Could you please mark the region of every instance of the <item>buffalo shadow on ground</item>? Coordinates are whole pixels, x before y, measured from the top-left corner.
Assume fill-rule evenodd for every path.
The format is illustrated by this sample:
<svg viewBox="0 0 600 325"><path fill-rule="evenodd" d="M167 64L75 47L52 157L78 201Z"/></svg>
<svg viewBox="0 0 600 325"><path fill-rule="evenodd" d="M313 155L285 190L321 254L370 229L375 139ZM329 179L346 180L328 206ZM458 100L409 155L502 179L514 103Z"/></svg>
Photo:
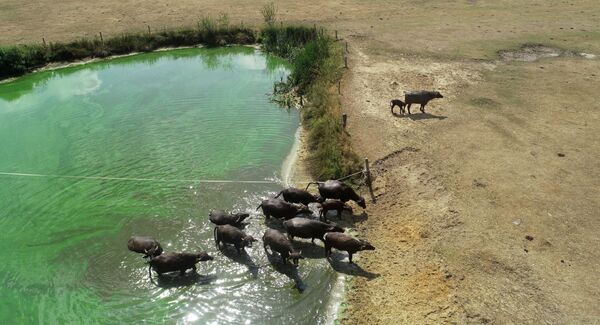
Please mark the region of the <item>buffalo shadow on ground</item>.
<svg viewBox="0 0 600 325"><path fill-rule="evenodd" d="M249 272L253 278L257 278L258 274L259 267L252 259L245 249L242 249L240 253L238 253L234 246L230 245L222 245L218 248L222 255L235 262L243 265L247 267Z"/></svg>
<svg viewBox="0 0 600 325"><path fill-rule="evenodd" d="M298 290L301 293L303 293L306 287L298 271L298 267L289 262L284 265L283 260L280 255L276 252L271 253L265 248L265 254L269 262L276 271L286 276L294 282L294 288Z"/></svg>
<svg viewBox="0 0 600 325"><path fill-rule="evenodd" d="M380 276L380 274L375 273L364 270L363 268L356 264L352 264L347 261L343 261L349 256L344 252L331 251L333 252L328 259L327 259L332 268L337 272L342 273L353 276L359 276L371 280ZM356 258L356 254L354 254L353 258Z"/></svg>
<svg viewBox="0 0 600 325"><path fill-rule="evenodd" d="M200 274L196 271L191 270L193 271L187 272L182 276L179 271L175 272L164 273L160 275L156 275L156 274L151 277L151 282L157 286L165 289L182 287L194 285L204 285L209 284L218 278L214 275L204 275Z"/></svg>
<svg viewBox="0 0 600 325"><path fill-rule="evenodd" d="M428 113L418 113L406 114L392 113L392 115L398 118L408 118L414 121L421 120L430 119L434 119L443 120L447 118L447 116L437 115L432 114Z"/></svg>

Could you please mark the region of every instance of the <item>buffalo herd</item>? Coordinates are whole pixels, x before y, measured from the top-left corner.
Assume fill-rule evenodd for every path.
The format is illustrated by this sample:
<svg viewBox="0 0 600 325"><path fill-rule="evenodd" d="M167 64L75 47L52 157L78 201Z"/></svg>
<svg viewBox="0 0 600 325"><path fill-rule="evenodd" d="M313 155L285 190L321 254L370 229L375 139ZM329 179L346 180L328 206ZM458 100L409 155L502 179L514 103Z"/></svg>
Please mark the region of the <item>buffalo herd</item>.
<svg viewBox="0 0 600 325"><path fill-rule="evenodd" d="M328 211L337 211L337 217L341 219L342 211L350 208L345 203L349 201L353 201L362 208L366 208L365 199L359 195L348 185L336 180L329 180L324 182L317 182L309 183L306 189L288 188L283 190L273 198L263 200L256 210L261 209L266 219L272 217L283 220L282 227L286 233L270 228L266 229L262 238L263 247L266 252L269 247L272 255L276 251L281 257L282 264L286 264L289 258L296 267L299 259L303 259L302 253L294 248L294 237L310 239L313 244L315 239L320 240L325 246L325 257L329 258L332 248L347 252L349 257L349 263L353 265L352 256L359 251L375 249L371 244L364 240L357 239L346 234L343 228L327 220L326 216ZM134 236L127 241L129 250L143 255L149 265L149 273L151 279L153 269L159 276L169 272L179 272L183 276L188 269L196 270L196 263L204 261L208 261L214 259L206 251L193 252L164 252L159 242L152 237ZM232 245L240 255L245 247L249 247L257 240L240 229L243 225L243 221L249 217L249 213L232 213L220 210L211 210L208 217L210 222L215 223L214 234L215 244L219 250L225 245ZM312 212L308 207L312 202L320 208L319 220L312 219ZM314 195L308 192L308 187L313 184L317 184L319 195Z"/></svg>

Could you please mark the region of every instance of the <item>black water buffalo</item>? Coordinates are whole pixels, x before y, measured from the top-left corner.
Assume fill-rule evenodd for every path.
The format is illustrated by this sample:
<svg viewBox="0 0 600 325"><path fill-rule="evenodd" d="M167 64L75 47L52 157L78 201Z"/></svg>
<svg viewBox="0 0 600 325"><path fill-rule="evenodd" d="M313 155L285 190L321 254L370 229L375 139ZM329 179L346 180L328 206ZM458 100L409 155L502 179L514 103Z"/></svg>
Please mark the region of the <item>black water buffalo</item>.
<svg viewBox="0 0 600 325"><path fill-rule="evenodd" d="M340 181L336 180L329 180L324 182L312 182L308 184L307 188L312 184L317 184L320 195L325 199L337 199L346 202L351 200L356 202L361 208L366 208L365 199L357 194L351 187Z"/></svg>
<svg viewBox="0 0 600 325"><path fill-rule="evenodd" d="M220 244L221 242L234 245L237 251L241 254L241 250L245 247L251 247L253 241L257 241L251 236L247 235L242 231L234 226L228 225L221 225L215 227L214 232L214 237L217 248L220 248Z"/></svg>
<svg viewBox="0 0 600 325"><path fill-rule="evenodd" d="M291 187L280 191L275 198L277 198L281 195L283 195L284 200L290 203L300 203L308 206L309 203L322 202L322 197L314 195L304 190Z"/></svg>
<svg viewBox="0 0 600 325"><path fill-rule="evenodd" d="M249 217L249 213L229 213L225 211L221 210L211 210L209 213L209 220L213 223L217 225L223 225L227 224L231 225L236 226L240 225L245 219Z"/></svg>
<svg viewBox="0 0 600 325"><path fill-rule="evenodd" d="M129 250L134 252L146 254L143 257L145 258L158 256L162 254L163 250L159 242L153 238L144 236L132 236L128 241L127 245Z"/></svg>
<svg viewBox="0 0 600 325"><path fill-rule="evenodd" d="M406 104L401 100L399 99L392 99L390 103L390 109L392 114L394 114L393 109L396 105L397 106L401 109L400 110L401 115L404 111L404 108Z"/></svg>
<svg viewBox="0 0 600 325"><path fill-rule="evenodd" d="M295 250L291 242L287 236L280 232L276 230L272 229L267 229L264 234L262 238L263 242L263 246L265 250L270 247L271 251L277 251L281 256L284 264L286 264L287 259L291 257L293 264L298 265L298 260L304 258L301 254L301 252Z"/></svg>
<svg viewBox="0 0 600 325"><path fill-rule="evenodd" d="M265 215L266 219L268 219L272 216L279 219L283 218L288 219L292 218L299 214L306 213L311 213L310 209L303 205L292 204L280 199L273 198L264 200L257 208L257 210L262 207L263 214Z"/></svg>
<svg viewBox="0 0 600 325"><path fill-rule="evenodd" d="M369 250L376 250L371 244L364 240L357 239L345 234L332 232L329 232L324 235L325 251L326 256L329 257L331 254L331 249L335 248L339 250L347 251L349 255L349 263L354 264L352 261L352 255L358 251Z"/></svg>
<svg viewBox="0 0 600 325"><path fill-rule="evenodd" d="M337 216L341 219L342 215L342 211L345 209L351 209L343 201L334 199L328 199L321 203L320 202L321 210L319 215L320 219L328 220L326 216L328 211L334 210L337 212Z"/></svg>
<svg viewBox="0 0 600 325"><path fill-rule="evenodd" d="M438 98L443 98L442 94L437 91L428 91L423 90L419 91L413 91L405 92L405 102L408 113L411 114L410 109L412 104L421 104L420 111L423 113L425 113L424 109L428 102L433 99Z"/></svg>
<svg viewBox="0 0 600 325"><path fill-rule="evenodd" d="M153 257L149 260L149 264L152 269L157 272L159 276L164 273L176 271L179 271L181 275L184 275L186 270L191 268L196 272L196 263L203 261L214 260L208 253L203 251L198 253L182 253L172 252L166 253Z"/></svg>
<svg viewBox="0 0 600 325"><path fill-rule="evenodd" d="M293 218L283 222L283 226L287 233L291 241L295 237L306 238L310 238L312 243L314 243L314 239L319 239L323 242L323 237L326 232L344 232L344 229L334 224L303 218Z"/></svg>

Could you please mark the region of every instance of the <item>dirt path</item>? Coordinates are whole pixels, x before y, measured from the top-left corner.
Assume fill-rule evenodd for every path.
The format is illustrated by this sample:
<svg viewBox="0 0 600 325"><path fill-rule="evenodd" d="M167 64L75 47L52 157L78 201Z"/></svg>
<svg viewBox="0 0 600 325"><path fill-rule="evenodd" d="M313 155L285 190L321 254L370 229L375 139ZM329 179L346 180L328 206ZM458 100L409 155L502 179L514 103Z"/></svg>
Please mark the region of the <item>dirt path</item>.
<svg viewBox="0 0 600 325"><path fill-rule="evenodd" d="M564 2L506 0L490 2L478 1L285 1L279 1L279 18L287 22L316 23L339 31L340 36L349 43L350 68L343 82L343 106L349 117L348 131L359 154L374 162L376 204L368 204L368 219L358 224L360 235L366 237L379 249L358 255L357 263L368 277L357 276L348 296L350 304L343 321L354 324L522 323L575 324L600 323L599 255L600 209L600 103L596 100L600 82L600 60L580 58L579 52L600 55L600 8L595 0ZM35 1L0 0L0 44L63 40L94 35L101 31L106 35L127 31L195 24L204 14L228 13L231 23L260 24L259 10L264 2L182 0L174 4L169 1ZM391 115L388 101L400 96L407 89L438 89L446 98L432 101L425 116L415 108L411 117ZM496 55L498 51L529 43L544 43L550 50L532 50L524 53ZM548 58L534 61L538 53ZM555 46L571 52L552 50Z"/></svg>

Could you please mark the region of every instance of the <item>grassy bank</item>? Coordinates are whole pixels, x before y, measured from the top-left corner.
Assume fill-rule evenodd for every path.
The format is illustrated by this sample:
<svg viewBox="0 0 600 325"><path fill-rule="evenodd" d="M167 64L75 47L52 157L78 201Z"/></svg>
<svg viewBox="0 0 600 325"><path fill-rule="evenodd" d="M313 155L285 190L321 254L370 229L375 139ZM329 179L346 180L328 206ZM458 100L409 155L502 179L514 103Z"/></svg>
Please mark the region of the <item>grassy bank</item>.
<svg viewBox="0 0 600 325"><path fill-rule="evenodd" d="M27 45L7 46L0 47L0 79L20 76L50 63L75 61L90 58L100 58L137 52L148 52L165 47L172 47L191 46L201 44L208 46L220 46L230 44L254 44L256 40L254 30L242 26L230 27L223 19L217 20L205 18L198 23L198 28L167 30L150 33L133 33L104 38L99 36L93 39L82 39L66 43L56 43Z"/></svg>
<svg viewBox="0 0 600 325"><path fill-rule="evenodd" d="M309 170L316 179L325 179L338 178L355 172L361 168L358 157L351 148L349 137L341 125L342 113L341 106L335 85L341 79L343 72L343 48L328 36L313 28L301 26L297 27L266 27L261 34L261 41L266 51L288 58L292 64L292 72L286 84L278 89L283 92L292 91L306 99L306 104L301 110L303 125L308 137L309 155Z"/></svg>
<svg viewBox="0 0 600 325"><path fill-rule="evenodd" d="M358 158L350 146L348 135L344 132L341 122L342 111L335 85L342 76L343 56L343 48L322 32L312 27L298 26L278 26L270 23L257 34L254 30L240 26L230 27L225 19L214 20L206 18L199 22L197 28L160 31L153 33L141 33L125 34L108 38L83 39L67 43L57 43L0 47L0 79L19 76L54 62L64 62L126 54L134 52L147 52L166 47L191 46L201 44L207 46L221 46L229 44L262 44L265 51L289 59L292 65L292 72L286 83L279 86L278 91L297 94L305 99L306 103L301 111L304 128L307 133L309 149L309 169L313 177L320 179L339 178L357 171L361 168Z"/></svg>

